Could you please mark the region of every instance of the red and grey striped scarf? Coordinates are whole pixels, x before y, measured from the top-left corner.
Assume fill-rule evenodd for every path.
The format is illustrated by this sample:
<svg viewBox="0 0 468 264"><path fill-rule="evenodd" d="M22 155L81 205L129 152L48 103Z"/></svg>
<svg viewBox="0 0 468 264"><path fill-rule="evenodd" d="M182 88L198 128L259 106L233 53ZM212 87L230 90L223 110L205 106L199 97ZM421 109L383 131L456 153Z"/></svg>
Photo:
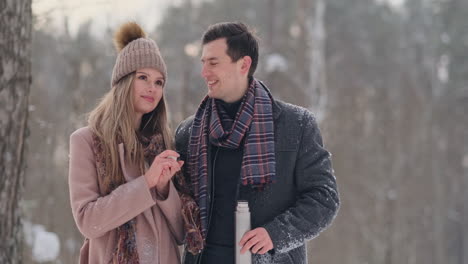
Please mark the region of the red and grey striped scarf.
<svg viewBox="0 0 468 264"><path fill-rule="evenodd" d="M274 181L275 172L274 130L273 123L272 100L269 94L256 79L253 79L246 93L243 98L238 112L233 120L220 108L216 104L215 99L207 97L202 101L195 116L189 143L188 156L188 171L194 192L195 200L199 206L202 234L206 237L208 214L207 190L208 174L208 149L211 144L221 147L235 149L243 146L243 158L241 168L241 183L262 190L265 185Z"/></svg>

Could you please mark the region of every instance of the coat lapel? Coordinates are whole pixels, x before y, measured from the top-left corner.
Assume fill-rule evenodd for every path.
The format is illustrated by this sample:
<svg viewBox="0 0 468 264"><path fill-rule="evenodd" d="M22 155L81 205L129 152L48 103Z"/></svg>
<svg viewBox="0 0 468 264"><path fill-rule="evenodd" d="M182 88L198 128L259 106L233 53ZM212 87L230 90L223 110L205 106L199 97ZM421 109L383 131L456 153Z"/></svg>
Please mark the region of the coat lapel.
<svg viewBox="0 0 468 264"><path fill-rule="evenodd" d="M128 182L134 179L130 174L127 169L126 163L125 160L125 155L123 143L119 143L119 153L121 166L124 177L127 182ZM151 208L144 211L143 214L147 220L151 227L155 235L156 233L157 235L155 223L152 212ZM150 191L153 197L153 191L151 188Z"/></svg>

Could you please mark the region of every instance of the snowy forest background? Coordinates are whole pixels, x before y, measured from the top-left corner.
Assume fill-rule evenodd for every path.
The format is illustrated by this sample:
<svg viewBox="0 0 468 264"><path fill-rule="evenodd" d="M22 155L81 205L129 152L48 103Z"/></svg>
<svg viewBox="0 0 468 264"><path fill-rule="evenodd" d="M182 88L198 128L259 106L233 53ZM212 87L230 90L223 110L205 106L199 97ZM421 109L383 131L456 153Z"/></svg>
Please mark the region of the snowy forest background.
<svg viewBox="0 0 468 264"><path fill-rule="evenodd" d="M468 0L407 0L395 5L382 0L235 0L200 1L182 0L163 11L161 23L146 29L158 43L168 66L169 81L166 90L173 129L182 120L193 113L207 90L200 76L199 39L208 25L216 22L241 20L256 28L261 38L261 56L256 76L267 83L276 98L309 108L317 114L326 146L331 151L342 200L342 206L333 226L308 244L309 263L316 264L420 264L468 263L468 65ZM30 94L28 146L26 152L25 190L22 203L26 238L23 259L25 263L75 263L83 240L72 219L68 190L68 142L70 133L85 124L85 115L109 88L110 75L116 57L111 40L115 27L109 27L98 34L92 33L93 21L83 23L75 34L70 33L66 19L62 28L48 27L47 13L34 16L32 72L33 80ZM144 23L145 17L135 17L136 22Z"/></svg>

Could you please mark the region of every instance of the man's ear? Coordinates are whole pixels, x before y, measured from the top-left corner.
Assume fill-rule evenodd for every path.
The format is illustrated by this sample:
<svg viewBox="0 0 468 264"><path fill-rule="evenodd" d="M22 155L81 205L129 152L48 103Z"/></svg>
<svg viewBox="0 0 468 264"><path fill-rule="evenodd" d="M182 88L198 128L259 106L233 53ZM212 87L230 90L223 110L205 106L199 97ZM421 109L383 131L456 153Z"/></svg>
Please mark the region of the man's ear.
<svg viewBox="0 0 468 264"><path fill-rule="evenodd" d="M244 56L242 59L241 69L241 73L247 75L249 72L252 62L252 60L250 56Z"/></svg>

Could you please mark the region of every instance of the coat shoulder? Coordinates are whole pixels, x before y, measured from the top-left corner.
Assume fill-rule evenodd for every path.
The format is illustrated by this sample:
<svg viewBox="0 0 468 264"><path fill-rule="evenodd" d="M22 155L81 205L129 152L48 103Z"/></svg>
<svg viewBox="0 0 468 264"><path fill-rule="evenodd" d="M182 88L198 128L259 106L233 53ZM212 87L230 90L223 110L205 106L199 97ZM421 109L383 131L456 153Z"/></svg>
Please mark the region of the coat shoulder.
<svg viewBox="0 0 468 264"><path fill-rule="evenodd" d="M176 138L186 136L191 133L190 132L194 119L194 115L191 116L181 122L178 126L176 130L175 135Z"/></svg>
<svg viewBox="0 0 468 264"><path fill-rule="evenodd" d="M92 142L93 138L92 140L93 133L91 129L87 126L85 127L83 127L76 130L70 135L70 140L76 139L79 138L83 139L87 142L89 143Z"/></svg>
<svg viewBox="0 0 468 264"><path fill-rule="evenodd" d="M279 100L274 101L280 109L281 113L280 115L279 122L283 122L289 124L287 125L302 124L305 122L314 122L315 120L315 116L311 111L306 108L296 105Z"/></svg>
<svg viewBox="0 0 468 264"><path fill-rule="evenodd" d="M175 138L176 148L179 152L180 151L185 148L188 144L189 138L191 133L191 129L193 124L194 118L194 114L186 119L181 122L178 126L175 132Z"/></svg>

